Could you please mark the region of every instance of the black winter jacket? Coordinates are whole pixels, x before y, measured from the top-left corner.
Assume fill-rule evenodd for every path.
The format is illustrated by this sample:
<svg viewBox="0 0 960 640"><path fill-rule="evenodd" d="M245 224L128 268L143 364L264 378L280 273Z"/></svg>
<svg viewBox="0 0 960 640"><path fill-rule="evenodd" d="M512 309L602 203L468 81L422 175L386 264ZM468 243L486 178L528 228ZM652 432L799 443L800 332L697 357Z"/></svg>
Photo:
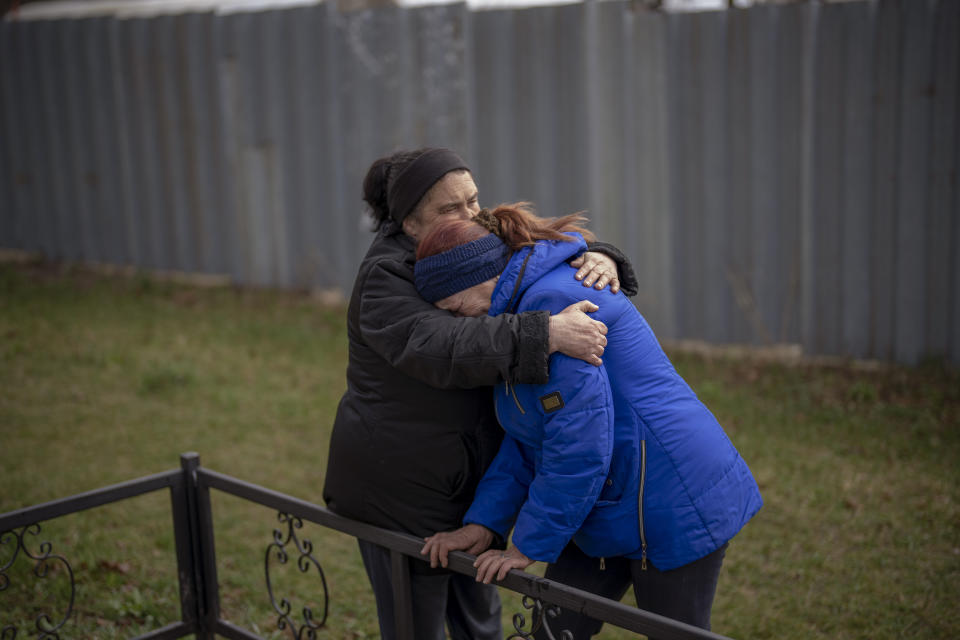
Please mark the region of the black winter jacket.
<svg viewBox="0 0 960 640"><path fill-rule="evenodd" d="M478 318L455 318L421 299L413 282L414 242L392 223L387 223L376 235L360 267L348 309L349 362L347 372L347 390L340 402L331 437L323 498L330 509L343 516L421 537L459 527L481 477L497 451L503 435L493 411L492 385L504 380L514 383L544 384L548 377L548 314L545 310ZM628 292L636 283L622 255L609 245L591 246L620 261L622 288Z"/></svg>

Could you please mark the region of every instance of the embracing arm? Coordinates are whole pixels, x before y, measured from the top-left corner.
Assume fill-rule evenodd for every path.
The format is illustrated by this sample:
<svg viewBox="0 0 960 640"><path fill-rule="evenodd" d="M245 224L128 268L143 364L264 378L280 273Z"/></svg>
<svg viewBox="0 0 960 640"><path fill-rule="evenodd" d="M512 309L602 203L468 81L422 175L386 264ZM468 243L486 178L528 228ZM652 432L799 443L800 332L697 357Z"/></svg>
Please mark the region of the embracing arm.
<svg viewBox="0 0 960 640"><path fill-rule="evenodd" d="M545 369L548 345L548 313L541 312L478 318L457 318L424 301L415 289L409 264L385 260L371 267L362 286L357 322L363 341L392 366L412 377L437 388L468 388L495 384L501 379L510 380L535 374L546 375L545 371L526 371L523 366L542 361L541 369Z"/></svg>
<svg viewBox="0 0 960 640"><path fill-rule="evenodd" d="M517 383L541 383L547 380L549 355L552 349L598 362L606 341L604 325L591 319L579 308L571 308L551 318L546 311L525 312L517 315L505 314L497 317L459 318L438 309L421 299L413 283L409 265L393 261L383 261L372 267L366 275L360 296L357 321L363 340L394 367L425 383L438 388L468 388L495 384L501 380ZM555 338L551 343L551 331Z"/></svg>

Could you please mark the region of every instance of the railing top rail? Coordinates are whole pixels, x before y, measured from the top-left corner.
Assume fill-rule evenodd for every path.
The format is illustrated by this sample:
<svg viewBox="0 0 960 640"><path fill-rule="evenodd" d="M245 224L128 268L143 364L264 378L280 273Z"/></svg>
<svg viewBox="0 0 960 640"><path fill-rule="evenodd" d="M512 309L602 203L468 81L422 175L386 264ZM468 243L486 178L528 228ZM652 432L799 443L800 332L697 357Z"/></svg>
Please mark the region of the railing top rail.
<svg viewBox="0 0 960 640"><path fill-rule="evenodd" d="M163 472L116 484L52 501L0 514L0 532L4 532L126 499L174 486L182 481L182 472L178 469Z"/></svg>
<svg viewBox="0 0 960 640"><path fill-rule="evenodd" d="M650 635L666 640L688 640L692 638L707 640L730 640L724 636L624 604L522 571L512 570L506 578L498 584L516 592L567 608L577 610L629 630ZM198 481L207 486L322 526L390 548L423 562L420 552L424 542L412 535L384 529L342 517L317 504L253 484L202 467L197 470ZM476 575L472 556L462 552L452 552L449 557L449 568L460 573L472 576Z"/></svg>

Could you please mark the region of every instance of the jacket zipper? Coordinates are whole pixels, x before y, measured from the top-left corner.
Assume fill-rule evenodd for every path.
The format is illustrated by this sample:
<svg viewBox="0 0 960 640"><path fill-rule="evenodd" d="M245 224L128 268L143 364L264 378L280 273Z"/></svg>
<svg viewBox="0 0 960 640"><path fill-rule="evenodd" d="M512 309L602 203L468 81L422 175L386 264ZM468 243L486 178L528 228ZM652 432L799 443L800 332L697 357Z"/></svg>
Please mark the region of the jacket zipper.
<svg viewBox="0 0 960 640"><path fill-rule="evenodd" d="M512 396L516 406L522 415L525 415L525 411L521 405L518 399L513 386L508 382L506 382L506 387L508 391Z"/></svg>
<svg viewBox="0 0 960 640"><path fill-rule="evenodd" d="M534 253L530 251L523 260L510 298L506 306L507 313L515 313L519 304L518 295L528 262ZM518 399L512 385L506 380L507 392L512 394L515 403L522 415L526 414Z"/></svg>
<svg viewBox="0 0 960 640"><path fill-rule="evenodd" d="M639 492L639 529L641 541L642 558L641 559L641 570L647 571L647 543L645 535L644 522L643 503L645 484L646 460L646 449L645 440L640 440L641 458L640 479Z"/></svg>

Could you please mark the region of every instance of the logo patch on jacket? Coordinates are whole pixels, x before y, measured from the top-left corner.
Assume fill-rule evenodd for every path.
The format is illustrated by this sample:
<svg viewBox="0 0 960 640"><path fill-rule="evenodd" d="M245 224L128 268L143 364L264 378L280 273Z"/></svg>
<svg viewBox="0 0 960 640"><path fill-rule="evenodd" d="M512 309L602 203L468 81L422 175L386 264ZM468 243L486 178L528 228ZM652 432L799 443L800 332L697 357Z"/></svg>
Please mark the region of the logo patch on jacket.
<svg viewBox="0 0 960 640"><path fill-rule="evenodd" d="M539 398L544 412L548 413L556 411L563 408L565 406L561 395L559 391L555 391Z"/></svg>

